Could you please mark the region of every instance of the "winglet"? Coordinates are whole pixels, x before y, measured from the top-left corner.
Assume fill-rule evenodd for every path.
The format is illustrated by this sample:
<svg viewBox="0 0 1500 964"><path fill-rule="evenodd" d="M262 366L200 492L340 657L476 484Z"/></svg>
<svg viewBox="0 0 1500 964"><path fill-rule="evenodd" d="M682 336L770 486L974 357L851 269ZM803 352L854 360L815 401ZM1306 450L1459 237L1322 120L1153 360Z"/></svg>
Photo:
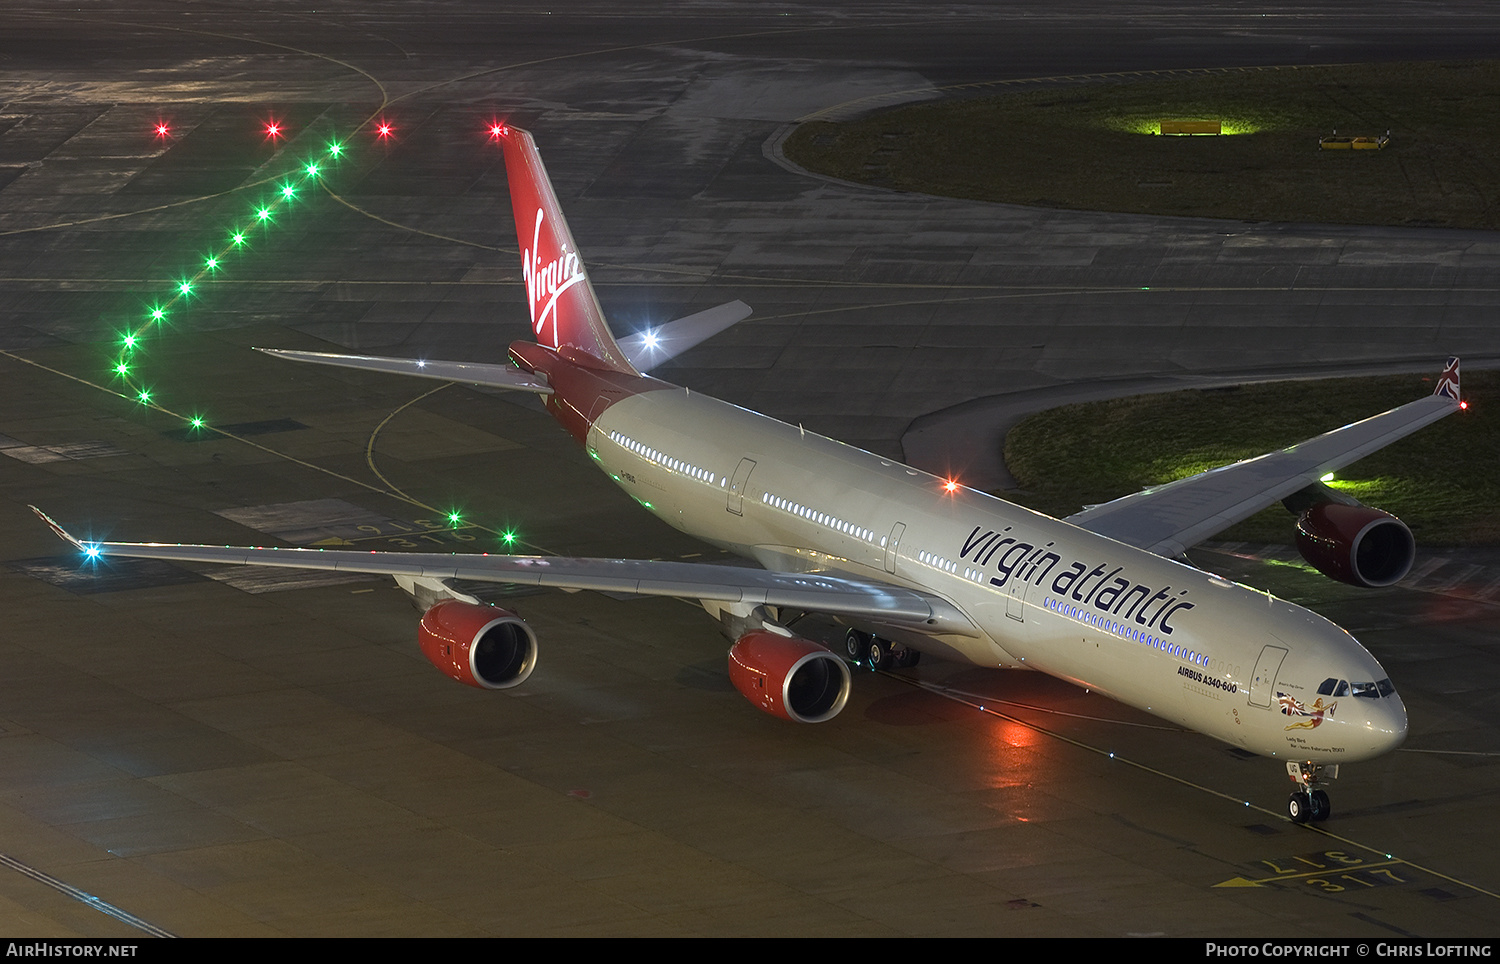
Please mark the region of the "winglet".
<svg viewBox="0 0 1500 964"><path fill-rule="evenodd" d="M1448 359L1433 394L1445 396L1457 402L1461 400L1460 391L1460 359L1455 356Z"/></svg>
<svg viewBox="0 0 1500 964"><path fill-rule="evenodd" d="M58 523L37 507L33 506L28 506L59 538L69 543L80 550L87 552L88 548L78 539L61 527Z"/></svg>

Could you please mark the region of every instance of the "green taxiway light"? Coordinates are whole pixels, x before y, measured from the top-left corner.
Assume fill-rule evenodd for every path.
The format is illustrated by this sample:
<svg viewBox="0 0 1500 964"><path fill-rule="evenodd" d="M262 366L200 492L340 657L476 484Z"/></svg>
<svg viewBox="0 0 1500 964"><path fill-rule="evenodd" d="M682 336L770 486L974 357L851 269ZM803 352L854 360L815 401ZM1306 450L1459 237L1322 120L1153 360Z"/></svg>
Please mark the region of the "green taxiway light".
<svg viewBox="0 0 1500 964"><path fill-rule="evenodd" d="M513 545L517 538L516 533L512 530L507 530L500 534L502 541L508 546Z"/></svg>
<svg viewBox="0 0 1500 964"><path fill-rule="evenodd" d="M121 336L122 353L113 370L119 376L129 376L131 369L124 357L138 347L138 333L128 333ZM255 220L263 224L274 223L273 208L267 203L254 208ZM183 278L176 284L178 298L192 295L195 283L193 278ZM160 303L148 308L148 318L158 323L165 322L167 311ZM215 272L222 267L220 256L207 254L204 258L204 272ZM297 185L289 179L280 185L281 197L288 200L295 199ZM248 240L245 231L235 228L228 239L235 248L244 246ZM327 145L328 156L339 157L343 152L343 144L331 140ZM152 403L152 391L141 387L135 396L142 405ZM321 170L319 162L308 162L304 170L307 177L318 177ZM206 427L203 417L195 416L188 420L194 430ZM451 512L448 520L456 527L462 522L459 512ZM267 125L268 136L278 136L280 131L278 126Z"/></svg>
<svg viewBox="0 0 1500 964"><path fill-rule="evenodd" d="M456 526L460 523L461 519L460 513L456 511L449 512L447 517L450 524Z"/></svg>

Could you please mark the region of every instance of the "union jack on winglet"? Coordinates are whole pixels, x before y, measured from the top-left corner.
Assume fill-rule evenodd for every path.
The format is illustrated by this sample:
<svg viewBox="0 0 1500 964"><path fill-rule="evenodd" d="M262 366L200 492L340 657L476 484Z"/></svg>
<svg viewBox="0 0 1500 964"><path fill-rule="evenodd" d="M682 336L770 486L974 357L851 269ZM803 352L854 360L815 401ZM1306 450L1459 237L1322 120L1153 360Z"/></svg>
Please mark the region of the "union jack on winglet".
<svg viewBox="0 0 1500 964"><path fill-rule="evenodd" d="M1435 395L1441 395L1451 398L1456 401L1460 400L1460 377L1459 373L1460 361L1458 357L1449 357L1434 392Z"/></svg>

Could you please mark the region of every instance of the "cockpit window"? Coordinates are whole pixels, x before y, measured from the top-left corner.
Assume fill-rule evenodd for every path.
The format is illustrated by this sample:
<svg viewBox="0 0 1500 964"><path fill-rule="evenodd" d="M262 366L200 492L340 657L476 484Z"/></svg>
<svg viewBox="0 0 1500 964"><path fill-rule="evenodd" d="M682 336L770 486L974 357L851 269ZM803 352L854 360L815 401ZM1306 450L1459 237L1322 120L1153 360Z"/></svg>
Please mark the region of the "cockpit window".
<svg viewBox="0 0 1500 964"><path fill-rule="evenodd" d="M1388 677L1377 682L1352 684L1353 695L1357 697L1370 698L1378 698L1392 695L1395 688Z"/></svg>
<svg viewBox="0 0 1500 964"><path fill-rule="evenodd" d="M1317 689L1318 695L1336 697L1353 696L1372 699L1393 695L1394 687L1389 678L1374 682L1362 682L1351 684L1347 681L1335 678L1328 678L1321 683Z"/></svg>

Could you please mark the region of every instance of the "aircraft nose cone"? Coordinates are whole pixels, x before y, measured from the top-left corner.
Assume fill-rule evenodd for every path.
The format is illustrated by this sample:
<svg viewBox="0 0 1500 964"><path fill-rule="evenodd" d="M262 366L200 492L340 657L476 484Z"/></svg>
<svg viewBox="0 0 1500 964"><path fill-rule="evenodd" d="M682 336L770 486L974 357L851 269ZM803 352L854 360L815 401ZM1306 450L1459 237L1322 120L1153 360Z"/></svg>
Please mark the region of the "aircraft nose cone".
<svg viewBox="0 0 1500 964"><path fill-rule="evenodd" d="M1408 729L1408 719L1404 705L1399 696L1393 694L1377 701L1368 710L1367 729L1370 754L1374 756L1390 752L1404 743Z"/></svg>
<svg viewBox="0 0 1500 964"><path fill-rule="evenodd" d="M1406 738L1408 730L1408 719L1404 704L1399 697L1392 694L1390 701L1392 722L1390 728L1392 740L1388 749L1393 750L1403 744Z"/></svg>

